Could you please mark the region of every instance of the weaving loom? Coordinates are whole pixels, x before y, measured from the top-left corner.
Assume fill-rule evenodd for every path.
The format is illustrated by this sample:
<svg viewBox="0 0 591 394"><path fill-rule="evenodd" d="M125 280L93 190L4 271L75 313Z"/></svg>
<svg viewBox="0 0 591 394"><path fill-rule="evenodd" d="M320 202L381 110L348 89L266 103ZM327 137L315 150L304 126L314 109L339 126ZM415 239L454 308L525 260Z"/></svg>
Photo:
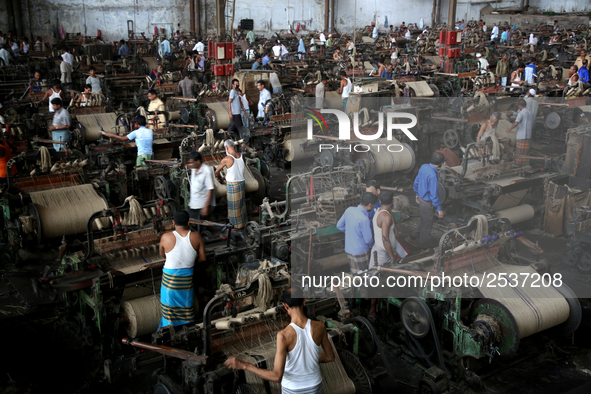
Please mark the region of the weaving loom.
<svg viewBox="0 0 591 394"><path fill-rule="evenodd" d="M170 330L163 328L153 335L153 345L133 340L123 339L123 343L157 352L171 357L167 363L167 371L183 370L183 386L177 379L165 372L158 378L159 384L166 387L171 392L180 394L187 383L195 389L204 384L198 377L205 374L205 389L214 392L233 392L236 386L247 387L257 393L281 393L281 385L277 383L267 382L249 373L241 373L233 379L227 378L235 373L225 368L210 370L217 365L209 359L222 361L231 356L235 356L245 361L251 362L261 368L272 369L276 352L276 334L289 324L287 316L279 313L279 309L275 307L265 310L257 308L213 320L210 330L207 317L211 310L210 305L220 304L214 299L204 308L204 321L184 330ZM329 331L329 338L335 354L335 362L320 365L323 379L323 386L326 393L356 393L355 383L349 378L339 356L333 340L341 344L346 335L352 335L356 332L351 324L339 326L339 331ZM156 343L168 343L185 344L194 337L193 331L201 332L205 342L202 356L182 349L156 345ZM256 280L245 287L236 288L233 292L227 292L217 296L221 300L245 299L259 291ZM128 312L128 305L125 316L131 316L134 324L130 326L129 335L139 332L149 320L149 316L136 324L133 312ZM147 297L139 303L149 304L155 297ZM273 282L273 288L285 286L285 282ZM311 300L309 310L315 310L314 301ZM207 350L207 338L210 338L211 348Z"/></svg>
<svg viewBox="0 0 591 394"><path fill-rule="evenodd" d="M83 233L86 231L88 221L95 212L108 208L105 200L96 193L93 185L81 185L75 186L30 193L31 199L36 209L36 215L39 222L37 227L40 227L45 238L53 238L68 235ZM95 225L98 229L106 224L106 223L98 221Z"/></svg>
<svg viewBox="0 0 591 394"><path fill-rule="evenodd" d="M515 355L522 339L552 328L562 335L572 334L581 321L581 307L570 289L562 283L552 286L553 282L537 288L533 279L539 275L531 265L522 266L500 261L499 250L513 240L518 240L528 245L521 233L510 230L509 219L518 222L531 216L534 210L528 206L498 212L500 218L495 219L482 215L477 215L465 226L449 230L441 237L437 253L432 256L407 259L396 268L380 267L376 268L391 275L416 275L425 277L426 272L432 277L445 275L449 277L483 277L482 281L458 285L445 282L438 285L416 288L418 297L410 297L395 303L390 297L387 304L400 306L400 314L406 333L417 340L414 346L421 346L420 340L428 334L443 348L447 348L459 357L490 358L499 355ZM435 329L437 325L431 310L438 310L439 315L447 321L440 330ZM442 369L454 360L448 358L444 361L443 354L439 351L439 364ZM414 354L421 357L416 349Z"/></svg>
<svg viewBox="0 0 591 394"><path fill-rule="evenodd" d="M112 132L111 128L115 128L117 116L115 113L96 113L98 114L81 115L77 115L77 119L84 128L85 140L87 143L99 140L101 137L100 133L101 129L106 132Z"/></svg>

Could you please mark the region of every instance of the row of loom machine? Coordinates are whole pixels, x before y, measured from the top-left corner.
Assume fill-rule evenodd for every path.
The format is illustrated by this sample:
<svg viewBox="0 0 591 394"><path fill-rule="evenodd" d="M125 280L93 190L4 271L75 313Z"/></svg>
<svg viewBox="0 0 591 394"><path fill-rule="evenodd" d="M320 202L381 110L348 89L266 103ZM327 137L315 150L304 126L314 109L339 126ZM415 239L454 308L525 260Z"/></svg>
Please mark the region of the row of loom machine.
<svg viewBox="0 0 591 394"><path fill-rule="evenodd" d="M364 187L361 177L350 166L300 174L287 185L292 197L283 204L264 202L261 206L261 220L249 222L243 237L232 232L225 238L206 239L206 262L195 268L195 323L157 328L160 320L158 293L162 276L162 261L156 247L161 233L170 230L174 201L160 201L139 204L147 219L143 225L130 222L131 206L96 212L88 222L86 241L65 251L60 264L48 268L36 283L38 297L50 297L66 305L85 342L101 354L104 364L104 378L115 386L132 375L158 369L154 390L175 393L197 392L202 393L276 392L278 385L269 385L242 372L236 377L232 371L220 365L226 358L235 355L263 367L269 366L275 353L274 335L289 323L279 301L283 289L298 283L303 273L321 276L346 268L347 260L343 255L343 237L334 229L339 214L330 215L359 200ZM483 388L478 374L502 369L509 357L526 354L538 336L550 334L556 339L573 333L581 321L581 307L566 285L549 288L546 303L535 304L540 315L534 316L526 303L503 302L483 288L471 289L447 285L410 288L407 294L381 300L379 336L371 323L362 317L368 305L359 288L343 286L338 289L315 285L305 306L306 316L325 322L338 356L335 365L323 367L325 389L340 392L372 393L381 388L407 384L388 375L376 376L369 367L384 350L384 344L399 351L412 364L426 370L414 383L421 392L444 393L453 388ZM510 253L523 237L508 218L485 215L444 233L435 254L410 256L397 264L371 267L367 274L384 283L390 278L477 272L533 272L531 266L513 266ZM276 257L278 242L292 249L284 261ZM345 198L334 198L334 186L348 185ZM304 185L314 183L316 197L306 197ZM390 372L389 360L379 356L377 362ZM306 271L306 261L313 260L312 271ZM108 222L121 223L110 230ZM485 232L475 232L480 227L486 228Z"/></svg>
<svg viewBox="0 0 591 394"><path fill-rule="evenodd" d="M163 260L156 249L162 233L171 230L172 213L181 206L172 198L144 201L132 198L116 208L104 200L109 183L75 184L75 175L34 178L35 184L18 184L22 193L12 199L27 205L27 213L9 219L20 228L59 242L59 229L82 226L81 234L61 243L56 260L34 282L35 296L26 301L32 305L48 299L67 306L70 322L77 327L80 337L102 357L105 379L113 385L147 369L159 369L155 389L174 393L197 392L203 393L274 392L276 386L267 387L263 382L241 372L237 379L227 379L235 373L219 365L228 355L251 357L263 368L274 356L274 334L289 323L281 310L280 293L307 271L302 261L314 260L312 273L320 276L346 267L342 235L334 227L345 207L357 204L364 189L364 176L352 166L322 167L291 177L286 186L286 202L271 202L266 197L260 206L259 219L249 222L243 234L231 230L223 239L219 235L225 224L208 223L212 231L205 236L207 260L195 270L196 323L158 329L160 307L158 298ZM502 368L505 358L519 353L520 345L527 337L557 332L569 336L577 327L581 318L580 306L566 286L560 286L550 304L537 306L548 319L534 328L526 306L500 303L492 296L450 286L416 288L406 295L382 300L380 333L387 337L379 339L371 323L362 317L367 302L356 288L331 289L328 285L315 288L306 305L307 317L324 321L339 355L332 371L322 370L334 379L326 379L327 392L370 392L402 383L391 377L375 376L363 366L382 351L383 342L392 345L428 371L418 380L418 388L442 393L458 385L482 387L478 375L492 359L495 367ZM411 256L394 266L370 267L369 274L384 282L390 277L464 272L475 269L509 269L511 243L523 240L523 234L513 228L519 221L491 211L485 216L486 234L473 235L482 218L442 234L439 248L434 255ZM64 215L91 213L84 221L62 223ZM63 201L73 202L77 196L86 211ZM389 371L388 360L382 357L379 362ZM466 370L465 356L475 359ZM431 343L439 344L433 352L426 352ZM22 234L13 237L30 246ZM307 193L313 183L315 195ZM345 381L345 388L333 385Z"/></svg>
<svg viewBox="0 0 591 394"><path fill-rule="evenodd" d="M271 361L275 333L289 323L280 306L280 292L306 270L293 263L313 257L318 275L346 265L342 235L333 227L346 206L357 205L367 179L408 178L431 152L397 134L395 138L404 146L403 158L383 156L376 151L348 154L347 150L317 153L322 135L306 143L304 128L293 128L293 119L277 117L253 126L250 144L260 152L247 158L254 186L248 192L250 212L259 207L259 218L250 222L242 234L225 226L224 210L217 207L205 237L207 261L195 271L196 323L159 329L159 294L163 260L156 250L161 234L172 229L172 214L187 207L188 188L184 159L191 150L201 150L207 164L216 165L223 156L219 131L228 127L227 115L204 100L180 106L169 103L165 126L154 125L161 145L155 144L156 159L145 168L134 168L135 148L103 140L98 130L112 128L122 135L128 132L134 113L77 113L72 142L65 153L43 148L33 138L46 126L43 116L19 118L19 107L7 121L9 138L20 148L11 164L19 173L10 177L2 199L4 218L2 232L3 260L34 261L51 249L55 258L33 282L35 296L25 299L31 307L48 301L67 305L69 321L75 325L81 338L102 356L105 379L115 385L131 374L159 367L155 392L198 393L276 392L277 386L269 386L241 372L238 376L219 365L229 355L252 357L262 368ZM305 305L308 317L324 321L338 353L336 371L328 371L325 392L367 392L406 383L375 375L363 365L382 352L383 343L389 343L426 372L414 383L421 392L443 393L459 386L481 389L478 376L492 359L494 368L502 368L505 358L519 353L521 343L553 330L567 336L577 328L582 314L577 300L563 287L552 304L539 306L547 320L532 330L531 317L522 305L508 305L494 300L494 296L444 286L431 290L423 288L404 296L382 300L380 338L363 316L367 303L356 289L318 288ZM474 111L489 115L496 103L481 103L479 98L433 104L409 99L402 108L392 97L405 95L380 80L380 93L361 93L360 108L369 108L361 130L373 135L379 124L373 107L362 100L383 96L392 109L449 118L444 128L422 123L418 134L432 142L442 140L463 157L462 166L441 172L442 202L458 216L467 219L477 212L486 216L488 234L476 240L473 234L479 220L465 220L465 225L441 235L440 249L433 255L411 257L395 267L370 267L370 273L382 280L393 277L447 272L477 267L495 269L511 261L510 246L525 239L515 228L542 202L531 198L549 181L557 178L555 163L548 159L547 174L512 166L511 138L475 143L474 130L481 120L469 119L467 128L461 121ZM268 199L269 163L298 169L298 175L287 180L285 201L273 202ZM218 206L223 206L224 188L216 183ZM335 199L335 188L347 188L347 199ZM460 138L442 137L451 128ZM386 371L391 369L387 359L379 358ZM284 103L275 101L275 114ZM352 382L337 388L338 381ZM506 211L518 207L518 215ZM270 281L260 279L262 271ZM222 229L230 234L221 238ZM493 145L499 144L499 156Z"/></svg>

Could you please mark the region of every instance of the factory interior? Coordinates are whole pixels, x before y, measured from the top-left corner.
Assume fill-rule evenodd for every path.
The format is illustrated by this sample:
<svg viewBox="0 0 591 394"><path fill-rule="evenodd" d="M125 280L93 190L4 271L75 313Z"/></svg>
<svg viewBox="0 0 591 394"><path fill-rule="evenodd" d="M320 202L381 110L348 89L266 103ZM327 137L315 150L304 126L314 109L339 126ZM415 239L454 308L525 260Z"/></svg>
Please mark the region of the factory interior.
<svg viewBox="0 0 591 394"><path fill-rule="evenodd" d="M0 337L5 338L0 359L0 393L236 394L323 393L477 394L591 393L591 283L591 4L590 0L402 1L382 3L359 0L269 0L256 3L237 0L0 0Z"/></svg>

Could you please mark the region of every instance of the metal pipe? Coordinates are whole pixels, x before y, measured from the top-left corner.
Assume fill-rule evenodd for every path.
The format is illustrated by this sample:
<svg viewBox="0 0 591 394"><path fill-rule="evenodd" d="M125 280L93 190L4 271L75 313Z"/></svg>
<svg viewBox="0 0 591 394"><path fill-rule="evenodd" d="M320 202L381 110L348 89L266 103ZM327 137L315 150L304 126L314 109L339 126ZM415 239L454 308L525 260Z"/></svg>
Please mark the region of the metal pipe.
<svg viewBox="0 0 591 394"><path fill-rule="evenodd" d="M167 356L178 358L184 360L193 360L201 362L203 364L207 364L207 357L201 356L185 350L169 347L167 346L155 345L148 343L137 341L127 338L123 338L122 341L123 344L129 345L140 348L153 351Z"/></svg>
<svg viewBox="0 0 591 394"><path fill-rule="evenodd" d="M225 295L218 295L209 301L204 310L203 323L203 328L204 332L203 337L203 355L208 356L211 351L212 344L211 329L211 314L212 310L219 306L223 304Z"/></svg>
<svg viewBox="0 0 591 394"><path fill-rule="evenodd" d="M409 270L397 268L393 268L381 266L378 266L377 270L380 271L397 274L411 276L419 276L425 279L433 278L434 276L426 272ZM431 259L435 257L434 256L430 256L427 258Z"/></svg>

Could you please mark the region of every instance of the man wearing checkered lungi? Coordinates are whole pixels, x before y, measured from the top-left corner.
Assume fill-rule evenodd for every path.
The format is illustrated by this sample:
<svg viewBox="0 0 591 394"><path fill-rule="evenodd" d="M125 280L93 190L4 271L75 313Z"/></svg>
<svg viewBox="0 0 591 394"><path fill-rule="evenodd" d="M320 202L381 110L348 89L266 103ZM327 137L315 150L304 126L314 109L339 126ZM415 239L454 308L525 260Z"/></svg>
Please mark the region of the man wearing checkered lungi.
<svg viewBox="0 0 591 394"><path fill-rule="evenodd" d="M373 208L378 198L373 194L365 191L359 206L347 208L337 224L337 228L345 233L345 251L348 257L351 273L355 274L368 269L371 249L374 244L373 233L369 217L369 213Z"/></svg>
<svg viewBox="0 0 591 394"><path fill-rule="evenodd" d="M222 183L221 172L227 166L226 181L228 208L228 215L230 223L238 230L245 227L247 220L247 215L245 201L245 162L243 156L236 151L235 143L229 139L224 142L227 155L220 163L216 169L215 176Z"/></svg>
<svg viewBox="0 0 591 394"><path fill-rule="evenodd" d="M516 158L515 163L519 166L529 165L529 159L525 157L528 156L530 140L532 135L533 119L532 113L527 109L525 100L518 100L517 105L520 110L514 123L507 131L507 133L511 132L514 128L517 128L516 135Z"/></svg>

